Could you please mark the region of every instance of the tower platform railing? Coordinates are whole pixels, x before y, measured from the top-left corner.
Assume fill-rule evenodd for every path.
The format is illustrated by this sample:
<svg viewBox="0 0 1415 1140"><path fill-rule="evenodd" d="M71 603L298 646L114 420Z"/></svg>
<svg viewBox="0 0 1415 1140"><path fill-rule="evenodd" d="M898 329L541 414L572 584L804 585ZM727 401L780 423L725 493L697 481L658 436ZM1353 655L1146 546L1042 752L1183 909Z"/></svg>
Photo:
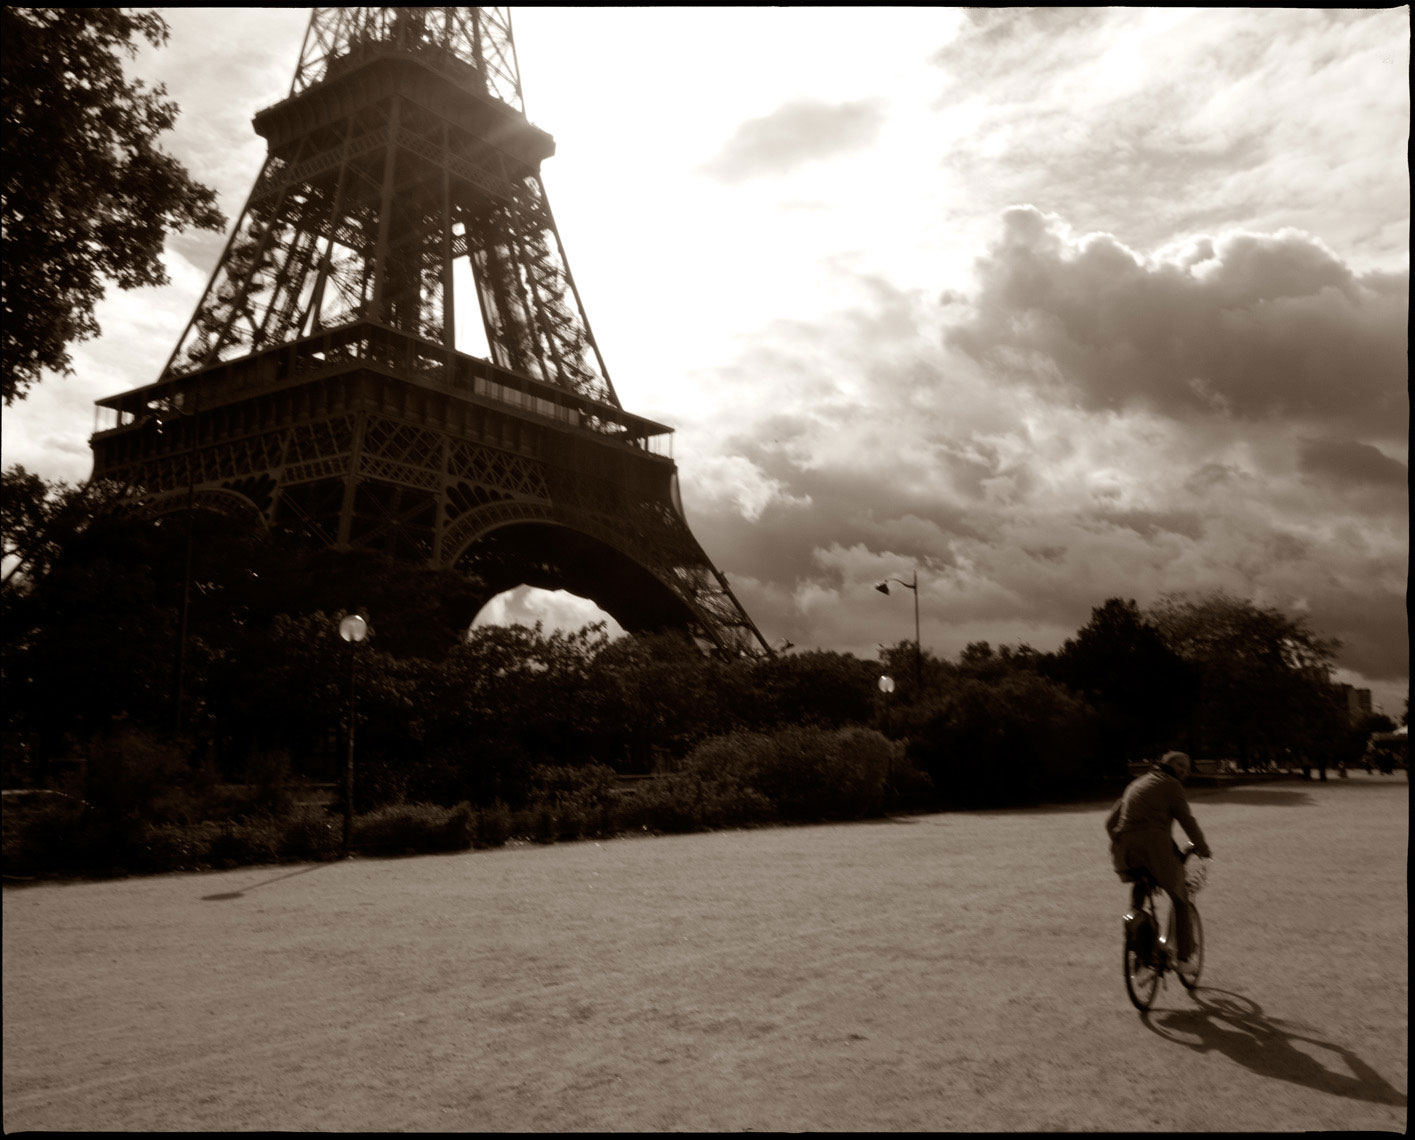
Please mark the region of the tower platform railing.
<svg viewBox="0 0 1415 1140"><path fill-rule="evenodd" d="M178 375L98 401L94 440L137 429L157 419L181 417L198 408L203 412L355 369L371 370L495 409L593 435L603 441L671 460L673 429L549 383L498 367L493 363L370 321L362 320L184 375Z"/></svg>

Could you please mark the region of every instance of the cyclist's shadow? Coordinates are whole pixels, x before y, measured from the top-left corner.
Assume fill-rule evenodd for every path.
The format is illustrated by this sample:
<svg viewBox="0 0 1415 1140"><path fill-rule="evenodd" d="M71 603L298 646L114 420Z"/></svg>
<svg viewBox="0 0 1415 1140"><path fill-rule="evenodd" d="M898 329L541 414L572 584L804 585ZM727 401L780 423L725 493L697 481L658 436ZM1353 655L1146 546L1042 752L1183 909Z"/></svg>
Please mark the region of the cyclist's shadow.
<svg viewBox="0 0 1415 1140"><path fill-rule="evenodd" d="M1314 1037L1294 1023L1267 1016L1256 1002L1240 994L1201 986L1190 994L1200 1008L1153 1011L1142 1016L1145 1025L1162 1037L1199 1051L1218 1051L1260 1075L1288 1081L1338 1096L1403 1107L1408 1103L1406 1095L1394 1087L1346 1047ZM1297 1047L1299 1041L1331 1055L1349 1070L1349 1074L1330 1067Z"/></svg>

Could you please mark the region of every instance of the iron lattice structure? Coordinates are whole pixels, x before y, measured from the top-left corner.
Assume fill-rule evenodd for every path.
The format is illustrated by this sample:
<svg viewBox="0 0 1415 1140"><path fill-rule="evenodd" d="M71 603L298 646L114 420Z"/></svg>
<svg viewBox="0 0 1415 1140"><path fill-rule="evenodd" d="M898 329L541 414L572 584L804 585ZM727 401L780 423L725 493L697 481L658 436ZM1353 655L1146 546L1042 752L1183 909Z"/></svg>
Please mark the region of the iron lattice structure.
<svg viewBox="0 0 1415 1140"><path fill-rule="evenodd" d="M97 402L110 421L92 436L95 476L129 480L156 510L200 507L256 515L268 526L296 529L333 548L377 550L404 561L466 570L486 583L486 598L519 584L565 589L596 601L628 630L679 627L724 652L769 653L763 639L687 527L679 497L669 428L623 411L590 329L541 181L540 164L554 153L554 141L525 117L509 14L502 8L315 8L289 95L255 116L254 128L268 143L268 155L195 312L156 383ZM457 350L458 282L475 296L489 360Z"/></svg>

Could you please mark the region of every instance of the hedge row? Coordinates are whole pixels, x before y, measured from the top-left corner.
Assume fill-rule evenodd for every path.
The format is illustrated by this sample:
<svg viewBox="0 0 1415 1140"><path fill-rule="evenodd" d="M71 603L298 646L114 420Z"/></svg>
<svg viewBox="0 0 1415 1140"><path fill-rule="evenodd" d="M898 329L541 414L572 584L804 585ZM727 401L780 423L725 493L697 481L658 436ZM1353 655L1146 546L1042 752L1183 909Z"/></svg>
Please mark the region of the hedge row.
<svg viewBox="0 0 1415 1140"><path fill-rule="evenodd" d="M927 778L905 765L900 747L871 730L855 728L832 731L799 727L772 734L739 733L710 740L690 754L680 770L625 791L608 768L598 765L537 770L531 801L515 812L500 801L478 810L465 802L450 807L421 803L388 805L353 819L354 849L371 854L408 854L500 846L513 837L546 843L633 831L680 832L771 823L867 817L911 805L928 789ZM335 858L342 850L342 818L313 805L219 821L160 822L102 812L72 800L40 808L6 808L3 829L4 873L12 878L55 874L148 873Z"/></svg>
<svg viewBox="0 0 1415 1140"><path fill-rule="evenodd" d="M155 823L104 816L76 802L27 811L6 811L3 830L4 873L11 878L57 874L152 873L336 858L342 850L342 819L319 808L298 808L283 816L263 816L185 824ZM379 853L410 853L469 849L479 829L477 814L467 804L449 808L430 805L394 805L355 819L352 839L356 849ZM496 836L495 811L489 812L493 824L484 829L488 836Z"/></svg>

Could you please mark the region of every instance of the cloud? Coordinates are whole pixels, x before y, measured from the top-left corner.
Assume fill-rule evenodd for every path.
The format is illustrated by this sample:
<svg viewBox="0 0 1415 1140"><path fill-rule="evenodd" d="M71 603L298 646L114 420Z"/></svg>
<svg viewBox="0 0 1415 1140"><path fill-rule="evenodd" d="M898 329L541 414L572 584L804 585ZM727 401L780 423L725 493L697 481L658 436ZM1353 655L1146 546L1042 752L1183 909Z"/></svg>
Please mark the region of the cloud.
<svg viewBox="0 0 1415 1140"><path fill-rule="evenodd" d="M530 9L517 34L533 117L561 140L545 175L580 288L627 408L678 427L675 446L689 524L766 636L872 655L876 644L914 637L912 598L874 593L872 582L918 568L924 645L951 655L972 639L1057 646L1107 597L1219 588L1308 614L1320 632L1343 639L1342 665L1396 683L1408 673L1405 334L1408 275L1408 9L882 9L863 26L850 10L747 9L751 30L688 10L598 10L583 18ZM212 38L210 9L170 9L174 42L151 57L184 109L170 146L235 216L265 153L249 116L285 94L307 12L233 8ZM111 296L102 304L103 342L79 346L77 376L46 384L2 423L7 460L73 479L85 475L92 399L153 380L191 313L223 238L190 232L168 243L172 287ZM523 591L500 615L574 622L578 609ZM664 253L629 234L674 233L675 286L662 289ZM713 101L700 96L728 57L738 80ZM714 49L642 54L645 18L655 40ZM624 114L646 115L647 135L623 131ZM623 174L612 193L602 175L607 161ZM624 196L621 185L657 186L656 194ZM645 65L660 96L644 106Z"/></svg>
<svg viewBox="0 0 1415 1140"><path fill-rule="evenodd" d="M1372 485L1380 487L1405 486L1408 479L1408 466L1389 457L1376 447L1351 440L1313 439L1299 442L1299 464L1303 473L1339 484Z"/></svg>
<svg viewBox="0 0 1415 1140"><path fill-rule="evenodd" d="M1319 632L1343 640L1341 664L1370 678L1400 678L1409 669L1403 598L1408 542L1401 443L1404 370L1390 367L1402 277L1359 273L1315 238L1295 233L1193 235L1145 256L1104 235L1077 239L1060 219L1022 208L1002 217L973 291L942 295L896 287L877 275L856 274L851 303L816 320L770 321L716 377L724 406L696 429L744 464L700 464L696 446L679 449L692 527L764 633L873 655L875 645L913 638L910 602L874 594L873 582L919 569L923 640L932 651L955 655L968 640L1024 640L1043 650L1060 645L1107 596L1153 603L1163 592L1221 590L1309 615ZM712 482L735 470L772 489L754 519ZM1324 359L1339 383L1324 383L1294 355ZM769 413L751 398L771 392Z"/></svg>
<svg viewBox="0 0 1415 1140"><path fill-rule="evenodd" d="M1001 235L976 265L980 284L971 315L950 330L949 342L1004 378L1044 388L1094 411L1148 408L1178 418L1229 417L1243 422L1279 418L1311 425L1340 425L1375 438L1403 441L1408 427L1405 370L1409 273L1356 273L1312 236L1286 229L1276 234L1237 233L1193 240L1146 258L1106 233L1075 237L1061 219L1031 207L1013 207L1003 214Z"/></svg>
<svg viewBox="0 0 1415 1140"><path fill-rule="evenodd" d="M769 504L777 500L793 506L810 506L809 497L800 498L785 494L780 482L767 476L748 458L738 455L710 456L694 467L694 486L708 510L721 509L725 506L735 510L747 522L757 522Z"/></svg>
<svg viewBox="0 0 1415 1140"><path fill-rule="evenodd" d="M1084 229L1107 229L1149 246L1178 233L1238 224L1268 233L1289 226L1322 233L1328 240L1388 264L1405 263L1409 244L1409 182L1405 156L1409 119L1408 66L1409 10L1226 9L1221 20L1208 10L1114 7L1098 9L997 9L972 12L963 32L933 58L942 79L935 105L958 129L935 135L939 164L989 210L1017 201L1040 202Z"/></svg>
<svg viewBox="0 0 1415 1140"><path fill-rule="evenodd" d="M471 623L473 628L491 625L520 625L532 627L539 621L549 630L575 631L595 622L604 622L607 634L612 638L623 635L624 630L613 617L598 608L593 602L562 590L547 590L525 586L520 586L491 598Z"/></svg>
<svg viewBox="0 0 1415 1140"><path fill-rule="evenodd" d="M832 104L816 100L799 100L783 105L770 114L743 122L717 155L705 165L704 171L721 182L736 183L757 177L782 174L808 162L832 157L869 146L884 122L883 111L877 102L869 100Z"/></svg>

